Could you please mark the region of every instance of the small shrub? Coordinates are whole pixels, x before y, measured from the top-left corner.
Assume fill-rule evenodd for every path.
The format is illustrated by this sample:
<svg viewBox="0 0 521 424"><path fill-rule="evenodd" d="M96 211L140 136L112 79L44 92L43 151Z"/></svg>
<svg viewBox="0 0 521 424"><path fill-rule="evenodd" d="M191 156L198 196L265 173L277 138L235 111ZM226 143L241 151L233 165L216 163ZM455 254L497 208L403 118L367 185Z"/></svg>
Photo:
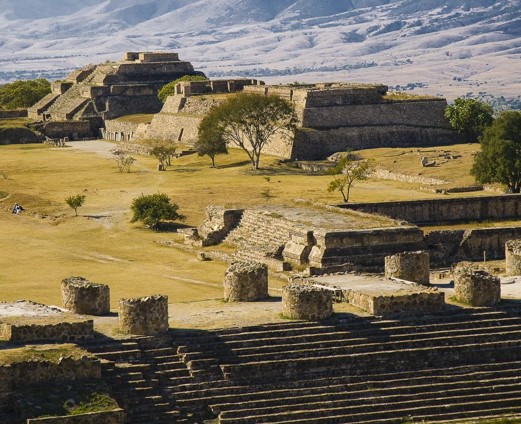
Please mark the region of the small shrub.
<svg viewBox="0 0 521 424"><path fill-rule="evenodd" d="M158 194L147 195L143 195L133 200L131 207L133 214L131 221L132 223L139 221L148 227L157 230L160 228L160 221L165 220L177 221L175 220L183 221L186 217L178 213L179 206L174 203L170 203L169 197L163 193L156 193Z"/></svg>
<svg viewBox="0 0 521 424"><path fill-rule="evenodd" d="M70 206L75 212L75 216L79 215L78 214L76 210L84 204L86 196L85 195L77 194L79 195L70 196L65 199L66 204Z"/></svg>

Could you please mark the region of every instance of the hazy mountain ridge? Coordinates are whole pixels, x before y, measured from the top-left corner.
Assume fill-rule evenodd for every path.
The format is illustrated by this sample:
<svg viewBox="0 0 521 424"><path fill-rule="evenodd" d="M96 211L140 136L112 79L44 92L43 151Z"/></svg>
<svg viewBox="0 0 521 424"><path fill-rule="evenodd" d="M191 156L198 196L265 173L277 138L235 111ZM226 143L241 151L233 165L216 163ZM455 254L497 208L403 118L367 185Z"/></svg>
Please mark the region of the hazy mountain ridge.
<svg viewBox="0 0 521 424"><path fill-rule="evenodd" d="M3 56L0 60L0 81L19 70L62 73L86 63L118 58L125 50L177 50L181 56L209 74L219 76L236 75L281 76L301 73L305 75L327 73L350 72L364 68L372 70L368 75L411 72L419 77L453 79L453 73L465 77L478 73L494 76L499 84L508 82L512 77L521 84L521 72L509 66L510 75L499 76L497 71L508 63L519 60L521 48L521 0L508 1L474 0L463 1L449 0L346 0L263 0L53 0L52 5L41 0L0 0L0 46ZM445 76L438 69L450 71ZM54 15L50 12L61 9Z"/></svg>

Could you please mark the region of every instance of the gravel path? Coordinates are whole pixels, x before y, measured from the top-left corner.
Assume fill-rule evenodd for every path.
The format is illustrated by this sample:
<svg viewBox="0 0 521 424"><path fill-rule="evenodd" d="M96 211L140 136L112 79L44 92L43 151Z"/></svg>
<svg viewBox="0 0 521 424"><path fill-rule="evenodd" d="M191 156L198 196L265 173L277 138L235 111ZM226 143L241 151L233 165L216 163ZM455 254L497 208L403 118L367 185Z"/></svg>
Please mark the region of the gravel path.
<svg viewBox="0 0 521 424"><path fill-rule="evenodd" d="M109 151L116 147L116 144L103 140L87 140L85 141L75 141L67 143L66 146L75 149L83 151L96 153L102 156L107 158L111 158L113 154Z"/></svg>

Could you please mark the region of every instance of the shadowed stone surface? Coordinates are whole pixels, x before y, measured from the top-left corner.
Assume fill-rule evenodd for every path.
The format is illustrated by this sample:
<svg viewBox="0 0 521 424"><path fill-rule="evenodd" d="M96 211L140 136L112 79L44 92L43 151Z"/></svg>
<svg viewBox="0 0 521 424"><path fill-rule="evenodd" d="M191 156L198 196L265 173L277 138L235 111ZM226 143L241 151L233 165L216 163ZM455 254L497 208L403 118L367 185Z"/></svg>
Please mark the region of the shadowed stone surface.
<svg viewBox="0 0 521 424"><path fill-rule="evenodd" d="M231 302L252 301L263 299L268 297L268 270L267 265L253 262L235 262L226 271L223 285L224 287L224 299Z"/></svg>
<svg viewBox="0 0 521 424"><path fill-rule="evenodd" d="M283 310L283 315L292 319L301 319L313 321L330 318L333 312L332 303L332 291L311 286L306 284L290 283L283 288L282 302Z"/></svg>
<svg viewBox="0 0 521 424"><path fill-rule="evenodd" d="M429 252L417 251L419 252L409 252L399 253L395 255L385 257L385 275L388 279L392 277L414 282L424 285L429 285Z"/></svg>
<svg viewBox="0 0 521 424"><path fill-rule="evenodd" d="M521 240L508 240L505 244L506 271L506 275L521 275Z"/></svg>
<svg viewBox="0 0 521 424"><path fill-rule="evenodd" d="M143 335L154 335L168 331L168 297L164 295L156 295L154 296L148 296L140 298L124 299L120 299L119 304L119 326L121 331L126 334Z"/></svg>
<svg viewBox="0 0 521 424"><path fill-rule="evenodd" d="M484 271L476 270L468 268L458 268L455 273L455 296L457 300L475 306L492 306L498 304L501 299L501 291L499 278L495 277Z"/></svg>
<svg viewBox="0 0 521 424"><path fill-rule="evenodd" d="M110 290L108 286L104 284L93 283L82 277L69 277L61 281L61 287L63 307L75 313L91 315L107 315L110 311Z"/></svg>

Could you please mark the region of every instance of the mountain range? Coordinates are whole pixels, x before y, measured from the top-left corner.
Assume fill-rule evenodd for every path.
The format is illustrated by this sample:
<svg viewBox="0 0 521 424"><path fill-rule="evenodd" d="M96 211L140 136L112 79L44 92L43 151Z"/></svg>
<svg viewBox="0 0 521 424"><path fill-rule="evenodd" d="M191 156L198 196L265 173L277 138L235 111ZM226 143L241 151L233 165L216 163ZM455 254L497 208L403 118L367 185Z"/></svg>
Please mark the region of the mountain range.
<svg viewBox="0 0 521 424"><path fill-rule="evenodd" d="M521 94L521 0L288 0L0 0L0 82L16 78L29 78L41 75L56 79L82 65L118 59L124 51L147 51L166 50L179 52L181 59L191 61L195 67L213 77L244 76L257 77L270 82L333 80L383 82L395 87L451 96L482 93L513 98Z"/></svg>

